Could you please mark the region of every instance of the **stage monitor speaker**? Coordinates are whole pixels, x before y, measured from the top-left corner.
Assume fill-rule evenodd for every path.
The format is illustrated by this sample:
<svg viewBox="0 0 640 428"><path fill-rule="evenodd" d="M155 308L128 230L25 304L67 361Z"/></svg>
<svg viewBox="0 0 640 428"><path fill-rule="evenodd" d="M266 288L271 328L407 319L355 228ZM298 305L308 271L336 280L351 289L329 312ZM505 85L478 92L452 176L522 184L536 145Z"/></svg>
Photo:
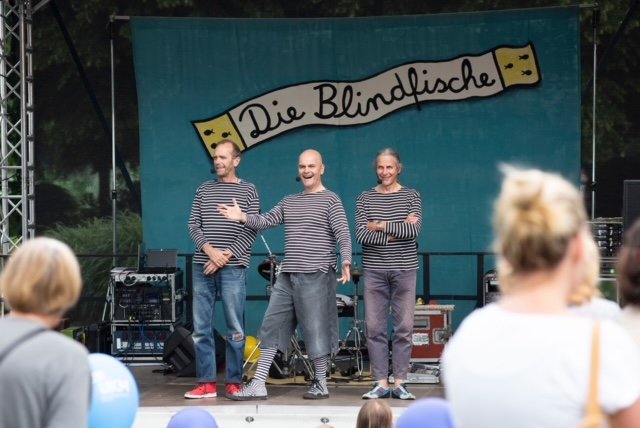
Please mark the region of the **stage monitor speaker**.
<svg viewBox="0 0 640 428"><path fill-rule="evenodd" d="M636 219L640 218L640 180L624 180L623 197L623 227L625 232L630 229Z"/></svg>
<svg viewBox="0 0 640 428"><path fill-rule="evenodd" d="M191 333L183 327L176 327L174 331L168 338L164 344L163 357L163 361L169 365L173 369L177 376L188 377L194 377L196 374L195 347Z"/></svg>
<svg viewBox="0 0 640 428"><path fill-rule="evenodd" d="M110 324L106 322L95 322L90 324L87 331L86 345L90 353L100 353L111 354L111 333Z"/></svg>
<svg viewBox="0 0 640 428"><path fill-rule="evenodd" d="M178 377L196 377L196 359L195 345L190 331L183 327L176 327L173 333L167 339L164 344L163 357L163 361L170 366ZM214 329L214 335L216 351L216 363L218 370L224 367L225 359L226 344L224 338Z"/></svg>

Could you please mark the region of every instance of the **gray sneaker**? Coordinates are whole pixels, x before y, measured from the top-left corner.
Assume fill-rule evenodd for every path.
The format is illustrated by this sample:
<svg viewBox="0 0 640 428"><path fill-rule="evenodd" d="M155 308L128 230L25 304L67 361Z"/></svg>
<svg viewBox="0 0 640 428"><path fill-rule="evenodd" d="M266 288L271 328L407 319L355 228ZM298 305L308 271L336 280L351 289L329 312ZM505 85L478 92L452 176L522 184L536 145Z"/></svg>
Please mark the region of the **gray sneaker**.
<svg viewBox="0 0 640 428"><path fill-rule="evenodd" d="M329 399L329 394L327 386L326 379L321 381L313 378L312 384L308 391L303 394L303 398L306 399L316 400L321 399Z"/></svg>
<svg viewBox="0 0 640 428"><path fill-rule="evenodd" d="M376 382L373 389L362 396L363 399L370 399L389 398L391 394L391 390L389 388L385 388L377 383Z"/></svg>
<svg viewBox="0 0 640 428"><path fill-rule="evenodd" d="M227 395L227 398L234 401L244 401L263 400L267 400L267 392L265 383L260 383L252 380L241 388L242 390L232 395Z"/></svg>
<svg viewBox="0 0 640 428"><path fill-rule="evenodd" d="M416 399L415 395L411 393L406 389L406 384L402 384L392 389L392 397L397 399L406 400L414 400Z"/></svg>

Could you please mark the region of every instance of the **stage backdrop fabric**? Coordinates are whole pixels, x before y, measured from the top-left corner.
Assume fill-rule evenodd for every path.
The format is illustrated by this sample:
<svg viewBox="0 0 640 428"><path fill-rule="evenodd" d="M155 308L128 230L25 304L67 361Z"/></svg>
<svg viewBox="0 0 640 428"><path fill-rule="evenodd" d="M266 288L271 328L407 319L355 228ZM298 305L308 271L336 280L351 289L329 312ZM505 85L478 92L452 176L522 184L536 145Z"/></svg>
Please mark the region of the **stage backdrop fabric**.
<svg viewBox="0 0 640 428"><path fill-rule="evenodd" d="M377 184L372 164L376 152L385 147L396 147L404 165L400 182L419 191L423 200L424 229L418 241L420 252L489 252L492 238L490 216L501 178L497 167L502 162L556 171L578 184L580 165L580 90L579 7L554 8L417 16L330 19L218 19L133 17L131 21L140 118L141 172L144 238L147 248L175 248L182 253L195 251L186 226L195 189L205 180L211 179L211 158L196 122L221 116L234 118L233 109L269 93L286 94L299 112L318 100L298 99L287 89L297 85L309 89L322 82L367 82L383 90L382 73L406 72L407 64L424 73L418 77L436 75L436 65L452 66L451 77L466 73L459 61L466 56L477 74L481 55L496 67L491 73L518 75L530 81L509 87L498 80L495 93L449 99L436 91L430 99L409 92L406 74L402 74L404 95L416 101L406 105L392 104L381 118L358 124L343 120L292 128L250 146L243 154L239 175L257 185L263 212L274 206L283 196L302 189L296 181L298 155L306 148L316 148L325 156L325 185L342 197L353 230L356 196ZM439 303L456 303L455 325L473 308L475 302L454 300L454 295L472 295L476 293L475 258L467 256L436 256L430 261L432 293L453 296ZM500 63L499 48L532 46L533 60L535 69L513 72L511 62ZM263 295L265 282L255 271L265 254L253 256L248 294ZM265 302L250 302L247 334L255 334L261 320ZM263 234L274 253L283 252L283 229L277 228ZM344 93L327 102L329 92L324 91L324 110L344 104ZM452 95L461 82L454 79L443 95ZM267 249L259 237L252 250L264 254ZM337 287L340 294L353 295L352 284ZM419 272L418 294L422 289L422 271Z"/></svg>

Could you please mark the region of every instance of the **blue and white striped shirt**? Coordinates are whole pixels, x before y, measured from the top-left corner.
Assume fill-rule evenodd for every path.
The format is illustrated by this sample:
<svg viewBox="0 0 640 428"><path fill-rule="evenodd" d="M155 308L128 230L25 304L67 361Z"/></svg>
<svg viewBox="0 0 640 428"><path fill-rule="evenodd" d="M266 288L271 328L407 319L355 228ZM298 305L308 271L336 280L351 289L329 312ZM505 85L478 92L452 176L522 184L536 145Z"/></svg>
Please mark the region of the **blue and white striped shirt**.
<svg viewBox="0 0 640 428"><path fill-rule="evenodd" d="M265 214L253 215L247 215L246 226L259 231L267 229L281 224L285 225L285 255L281 267L281 272L290 272L309 273L319 271L326 272L330 269L336 269L337 262L336 249L336 243L339 244L342 263L351 262L352 247L348 223L344 208L340 199L334 192L327 190L313 193L306 193L302 192L286 196L271 210Z"/></svg>
<svg viewBox="0 0 640 428"><path fill-rule="evenodd" d="M417 247L416 239L422 229L422 205L419 193L412 189L402 187L399 191L390 193L382 193L372 189L364 192L358 197L356 205L356 240L362 244L363 252L362 264L364 269L379 270L418 270ZM386 225L385 231L369 231L366 226L369 221L385 221ZM411 213L419 219L414 225L404 222Z"/></svg>
<svg viewBox="0 0 640 428"><path fill-rule="evenodd" d="M255 231L235 221L227 219L218 212L218 205L222 204L231 205L234 197L244 213L258 214L260 207L258 194L254 184L241 180L236 183L228 183L215 180L209 180L201 185L197 190L192 206L188 226L190 236L197 250L194 256L194 263L205 264L210 258L201 250L206 242L218 250L229 249L233 255L227 264L229 266L249 266L251 249L256 237Z"/></svg>

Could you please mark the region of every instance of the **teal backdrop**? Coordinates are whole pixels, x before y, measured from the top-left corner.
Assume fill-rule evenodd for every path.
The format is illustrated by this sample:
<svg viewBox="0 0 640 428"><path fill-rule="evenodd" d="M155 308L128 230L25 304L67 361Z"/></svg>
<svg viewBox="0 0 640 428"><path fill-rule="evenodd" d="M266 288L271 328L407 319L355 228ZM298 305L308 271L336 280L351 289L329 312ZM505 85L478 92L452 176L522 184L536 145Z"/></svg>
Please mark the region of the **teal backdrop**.
<svg viewBox="0 0 640 428"><path fill-rule="evenodd" d="M453 102L439 101L401 109L369 124L347 127L312 126L287 132L245 151L238 173L258 187L264 212L286 195L301 190L295 179L299 152L310 147L322 152L326 167L325 184L341 196L352 226L355 221L355 200L359 193L376 185L372 164L376 151L388 146L398 149L404 166L400 182L419 191L423 199L424 230L419 238L420 252L490 252L492 204L500 184L499 163L508 163L557 171L578 185L580 169L580 78L579 7L556 8L419 16L325 19L197 19L137 17L131 20L140 121L143 233L147 248L177 248L182 254L195 251L186 227L194 192L200 183L211 178L211 160L190 122L224 113L238 104L275 89L304 82L334 80L361 80L401 64L417 61L446 61L459 56L481 54L503 45L534 44L542 81L537 86L514 88L494 96ZM452 296L476 294L476 265L474 256L435 256L430 261L431 292L445 297L439 303L455 303L454 326L475 307L475 301L455 301ZM266 247L259 237L255 244L248 289L250 295L265 296L266 281L257 275L255 267L265 258ZM250 300L247 315L247 334L256 335L267 302ZM283 251L283 228L275 228L264 233L265 239L275 253ZM340 294L353 295L353 283L337 287ZM422 270L419 274L418 294L423 290ZM362 249L354 242L355 252Z"/></svg>

